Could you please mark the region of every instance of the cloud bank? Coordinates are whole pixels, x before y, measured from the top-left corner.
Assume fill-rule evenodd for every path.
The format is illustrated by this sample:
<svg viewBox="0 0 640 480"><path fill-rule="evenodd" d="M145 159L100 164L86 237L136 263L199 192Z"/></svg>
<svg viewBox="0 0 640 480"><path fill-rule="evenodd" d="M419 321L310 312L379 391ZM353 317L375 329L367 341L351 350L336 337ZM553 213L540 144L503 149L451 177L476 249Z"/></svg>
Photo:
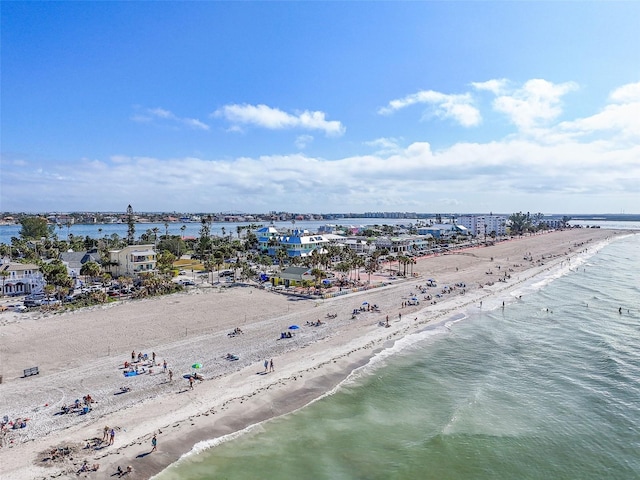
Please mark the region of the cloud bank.
<svg viewBox="0 0 640 480"><path fill-rule="evenodd" d="M362 146L368 153L325 158L300 153L276 154L228 159L199 157L159 158L121 154L105 159L82 158L81 166L34 162L19 156L2 156L4 210L19 210L21 205L33 205L34 211L47 211L53 204L64 210L121 210L130 202L137 210L262 212L272 210L307 212L380 211L496 211L495 205L509 205L509 211L527 210L532 205L546 213L597 212L599 203L613 199L625 203L619 207L634 210L640 202L640 82L620 86L612 91L601 109L587 116L559 122L563 97L578 88L573 82L558 84L534 79L516 87L502 80L475 86L478 92L494 94L493 108L516 125L518 131L487 142L457 142L435 151L426 139L386 137L373 138ZM273 108L244 106L225 108L222 114L231 121L274 129L288 128L319 129L327 134L345 132L340 123L327 122L322 115L304 114L292 115ZM420 102L412 96L389 104L395 110ZM308 145L314 138L305 134L295 137L300 149ZM158 109L147 114L175 121L172 113ZM37 188L39 194L35 200L31 194Z"/></svg>

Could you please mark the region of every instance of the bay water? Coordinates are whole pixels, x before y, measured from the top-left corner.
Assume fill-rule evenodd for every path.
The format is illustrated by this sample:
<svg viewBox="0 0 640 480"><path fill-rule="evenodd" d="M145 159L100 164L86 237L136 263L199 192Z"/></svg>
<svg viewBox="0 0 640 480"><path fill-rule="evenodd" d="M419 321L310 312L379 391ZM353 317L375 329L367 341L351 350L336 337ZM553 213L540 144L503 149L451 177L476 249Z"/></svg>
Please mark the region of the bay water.
<svg viewBox="0 0 640 480"><path fill-rule="evenodd" d="M334 391L293 413L261 423L230 437L205 442L157 476L155 480L256 479L477 479L640 479L640 234L624 237L571 262L562 272L550 273L510 293L502 309L502 299L493 301L495 310L478 309L400 340L353 374Z"/></svg>

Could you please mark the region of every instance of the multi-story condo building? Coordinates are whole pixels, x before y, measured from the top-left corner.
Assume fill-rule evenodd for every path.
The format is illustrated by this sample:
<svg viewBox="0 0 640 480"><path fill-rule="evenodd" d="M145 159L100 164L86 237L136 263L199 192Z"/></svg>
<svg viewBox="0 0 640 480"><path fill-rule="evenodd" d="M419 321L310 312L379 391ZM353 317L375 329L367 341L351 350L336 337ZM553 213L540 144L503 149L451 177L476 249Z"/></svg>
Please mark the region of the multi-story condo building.
<svg viewBox="0 0 640 480"><path fill-rule="evenodd" d="M148 245L130 245L120 250L115 250L109 251L110 264L104 267L116 278L120 276L136 276L145 272L153 272L156 267L157 256L153 244Z"/></svg>
<svg viewBox="0 0 640 480"><path fill-rule="evenodd" d="M465 227L475 236L493 235L500 236L504 236L507 232L506 228L508 217L504 215L497 215L490 214L486 215L467 215L456 217L456 223Z"/></svg>

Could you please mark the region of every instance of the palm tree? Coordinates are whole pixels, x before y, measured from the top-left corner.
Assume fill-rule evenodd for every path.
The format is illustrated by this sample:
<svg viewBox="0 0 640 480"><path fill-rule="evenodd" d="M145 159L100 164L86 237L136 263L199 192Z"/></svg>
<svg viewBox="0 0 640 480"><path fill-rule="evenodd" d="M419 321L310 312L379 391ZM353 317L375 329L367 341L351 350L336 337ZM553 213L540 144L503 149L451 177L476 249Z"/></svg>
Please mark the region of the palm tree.
<svg viewBox="0 0 640 480"><path fill-rule="evenodd" d="M315 282L316 288L320 288L322 284L322 280L327 277L327 276L326 272L321 269L317 268L313 268L311 272L311 273L315 278Z"/></svg>
<svg viewBox="0 0 640 480"><path fill-rule="evenodd" d="M359 272L361 267L365 266L365 261L362 257L358 256L354 256L352 262L355 272L355 277L359 282L360 280L360 276Z"/></svg>
<svg viewBox="0 0 640 480"><path fill-rule="evenodd" d="M283 245L277 252L276 256L278 260L280 267L281 272L283 269L283 265L284 261L288 259L289 257L285 247Z"/></svg>
<svg viewBox="0 0 640 480"><path fill-rule="evenodd" d="M157 242L159 229L158 227L154 227L152 230L152 231L154 235L154 249L158 248L157 247Z"/></svg>
<svg viewBox="0 0 640 480"><path fill-rule="evenodd" d="M345 261L341 261L334 267L336 271L337 271L343 274L343 275L351 270L351 267L349 263Z"/></svg>
<svg viewBox="0 0 640 480"><path fill-rule="evenodd" d="M224 262L224 258L223 254L219 251L215 251L213 261L216 267L218 275L218 279L219 279L219 275L220 269Z"/></svg>
<svg viewBox="0 0 640 480"><path fill-rule="evenodd" d="M100 266L97 262L89 261L82 265L79 273L85 277L85 283L88 283L87 280L89 278L93 279L99 276L100 272Z"/></svg>
<svg viewBox="0 0 640 480"><path fill-rule="evenodd" d="M376 272L378 266L377 259L374 257L369 257L365 265L365 271L368 275L368 282L370 285L371 281L371 274Z"/></svg>

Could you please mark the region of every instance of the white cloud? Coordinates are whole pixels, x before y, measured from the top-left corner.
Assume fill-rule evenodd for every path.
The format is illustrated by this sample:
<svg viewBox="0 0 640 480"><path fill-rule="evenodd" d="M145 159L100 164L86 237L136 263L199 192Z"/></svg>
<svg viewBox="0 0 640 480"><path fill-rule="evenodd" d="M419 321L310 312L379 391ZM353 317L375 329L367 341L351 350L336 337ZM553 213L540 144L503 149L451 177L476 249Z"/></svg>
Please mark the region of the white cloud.
<svg viewBox="0 0 640 480"><path fill-rule="evenodd" d="M198 119L185 117L179 117L170 111L159 107L155 108L142 109L142 111L139 106L135 106L137 112L132 115L131 120L140 123L152 123L158 121L162 123L163 121L167 124L175 126L184 126L198 130L209 130L210 127L206 124Z"/></svg>
<svg viewBox="0 0 640 480"><path fill-rule="evenodd" d="M624 85L616 89L611 93L609 97L612 102L619 103L633 103L637 104L640 100L640 82L636 82L638 83L633 83Z"/></svg>
<svg viewBox="0 0 640 480"><path fill-rule="evenodd" d="M433 148L424 138L405 142L403 138L381 137L365 143L365 151L376 150L371 154L362 154L328 159L301 154L225 158L199 157L157 158L119 154L107 159L85 158L75 165L2 156L3 187L2 196L4 209L12 211L24 210L24 204L37 211L58 210L120 210L129 202L139 210L215 211L234 210L250 212L277 210L320 212L412 210L426 212L453 210L460 212L533 210L558 213L600 212L638 209L640 198L637 181L640 176L640 100L635 83L614 90L609 97L609 104L591 115L555 124L553 115L531 107L528 125L535 124L522 134L478 143L459 142L446 147ZM554 110L563 92L570 91L573 85L533 84L528 84L511 93L511 98L524 101L534 95L540 110ZM296 140L307 145L312 139L310 135L299 135ZM158 117L166 113L145 111L145 115Z"/></svg>
<svg viewBox="0 0 640 480"><path fill-rule="evenodd" d="M424 90L408 96L390 101L388 105L379 109L378 113L384 115L390 114L398 110L417 104L427 104L432 106L433 110L428 113L440 118L453 119L462 126L469 127L479 125L482 119L479 111L473 104L473 100L470 94L446 94L430 90Z"/></svg>
<svg viewBox="0 0 640 480"><path fill-rule="evenodd" d="M344 134L346 129L339 121L328 121L324 112L307 110L293 114L287 113L279 109L270 107L263 104L256 105L242 104L232 104L224 106L213 113L213 116L223 117L233 124L248 124L274 130L297 128L307 130L317 130L324 131L327 136L340 136Z"/></svg>
<svg viewBox="0 0 640 480"><path fill-rule="evenodd" d="M527 130L556 119L562 112L561 98L566 94L578 88L577 83L571 82L557 84L541 79L533 79L526 82L522 87L510 93L498 96L493 103L494 109L507 115L511 122L522 130Z"/></svg>
<svg viewBox="0 0 640 480"><path fill-rule="evenodd" d="M300 135L296 138L295 143L296 147L301 150L305 149L314 139L314 137L310 135Z"/></svg>
<svg viewBox="0 0 640 480"><path fill-rule="evenodd" d="M391 138L379 138L371 141L365 142L365 145L376 148L375 155L388 155L400 152L401 148L399 145L400 139L389 137Z"/></svg>
<svg viewBox="0 0 640 480"><path fill-rule="evenodd" d="M502 94L505 90L509 83L508 79L493 79L483 82L472 82L471 84L475 89L480 90L492 92L496 95Z"/></svg>

